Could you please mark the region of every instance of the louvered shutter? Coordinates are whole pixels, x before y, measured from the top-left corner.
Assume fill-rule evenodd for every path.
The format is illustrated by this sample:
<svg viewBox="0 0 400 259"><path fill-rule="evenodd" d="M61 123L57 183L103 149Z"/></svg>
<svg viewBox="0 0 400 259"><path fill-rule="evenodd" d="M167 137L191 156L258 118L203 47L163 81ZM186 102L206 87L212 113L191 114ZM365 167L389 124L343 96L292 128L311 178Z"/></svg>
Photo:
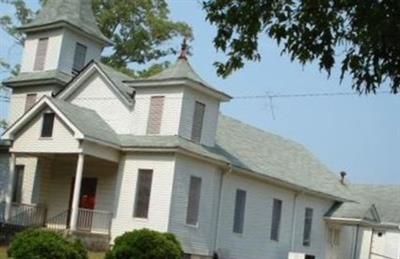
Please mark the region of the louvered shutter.
<svg viewBox="0 0 400 259"><path fill-rule="evenodd" d="M279 234L281 217L282 205L282 201L280 200L274 199L273 202L272 222L271 227L271 231L270 236L271 240L279 241Z"/></svg>
<svg viewBox="0 0 400 259"><path fill-rule="evenodd" d="M234 218L233 232L236 233L243 233L244 223L245 214L246 198L246 191L238 189L236 193L235 205Z"/></svg>
<svg viewBox="0 0 400 259"><path fill-rule="evenodd" d="M200 202L201 190L201 185L202 181L201 178L192 176L190 179L189 194L188 200L187 215L186 223L190 225L197 225L198 221L199 211Z"/></svg>
<svg viewBox="0 0 400 259"><path fill-rule="evenodd" d="M36 71L40 71L44 70L46 57L47 56L48 42L48 38L41 38L38 43L34 65L34 70Z"/></svg>
<svg viewBox="0 0 400 259"><path fill-rule="evenodd" d="M147 134L160 134L162 119L164 103L164 96L153 96L150 101L150 105L148 122L147 127Z"/></svg>
<svg viewBox="0 0 400 259"><path fill-rule="evenodd" d="M203 123L205 111L205 104L198 102L196 102L195 105L194 113L193 118L193 123L192 128L191 139L196 142L200 142L202 133Z"/></svg>
<svg viewBox="0 0 400 259"><path fill-rule="evenodd" d="M79 73L81 69L85 66L86 62L86 58L87 48L85 45L78 43L77 43L75 48L75 52L74 56L72 73L75 75L75 74Z"/></svg>
<svg viewBox="0 0 400 259"><path fill-rule="evenodd" d="M25 107L25 111L29 110L35 103L37 98L37 94L27 94L26 98Z"/></svg>
<svg viewBox="0 0 400 259"><path fill-rule="evenodd" d="M153 172L153 170L148 170L140 169L138 173L138 178L136 188L135 206L134 211L134 217L141 218L147 218L148 216L151 191Z"/></svg>

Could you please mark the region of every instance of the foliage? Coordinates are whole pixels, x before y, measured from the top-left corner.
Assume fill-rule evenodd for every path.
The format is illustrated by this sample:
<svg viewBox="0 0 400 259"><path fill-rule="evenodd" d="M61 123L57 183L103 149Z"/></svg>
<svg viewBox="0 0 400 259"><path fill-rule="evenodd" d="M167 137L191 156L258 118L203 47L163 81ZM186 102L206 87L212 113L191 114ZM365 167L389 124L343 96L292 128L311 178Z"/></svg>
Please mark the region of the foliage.
<svg viewBox="0 0 400 259"><path fill-rule="evenodd" d="M87 251L84 247L81 242L77 240L71 241L65 239L59 234L43 230L34 229L30 230L27 230L16 235L8 252L9 256L15 259L35 258L46 259L88 259Z"/></svg>
<svg viewBox="0 0 400 259"><path fill-rule="evenodd" d="M142 229L126 233L116 239L113 248L106 255L106 259L127 259L131 258L150 259L181 259L183 255L182 249L179 243L173 234L167 233L162 233L146 229Z"/></svg>
<svg viewBox="0 0 400 259"><path fill-rule="evenodd" d="M185 37L192 38L192 32L190 27L186 23L171 21L169 17L169 9L166 0L93 0L93 9L100 28L104 35L111 39L114 43L112 47L106 51L106 55L102 57L102 61L125 73L135 76L145 75L150 76L152 71L159 71L152 66L149 70L139 71L135 71L131 69L133 65L142 65L148 62L156 62L162 58L177 52L178 48L168 47L173 39L180 37ZM17 29L18 26L31 21L35 14L26 4L27 0L0 0L0 2L11 4L15 9L16 13L15 20L11 17L7 15L0 16L0 26L19 43L22 44L24 40L23 36ZM155 64L155 67L163 66L164 62L160 64ZM42 0L41 4L47 2Z"/></svg>
<svg viewBox="0 0 400 259"><path fill-rule="evenodd" d="M329 76L335 63L341 63L341 80L345 74L349 74L353 79L353 86L357 91L366 93L375 92L377 88L385 82L389 83L393 93L398 93L400 85L400 1L396 0L298 0L249 0L245 1L235 0L204 0L203 6L207 13L207 19L218 28L214 43L216 48L227 53L229 59L224 62L216 62L217 70L220 75L227 76L235 70L242 68L246 60L259 61L261 57L258 51L260 35L265 34L277 42L282 47L282 52L304 65L318 60L320 69L327 71Z"/></svg>

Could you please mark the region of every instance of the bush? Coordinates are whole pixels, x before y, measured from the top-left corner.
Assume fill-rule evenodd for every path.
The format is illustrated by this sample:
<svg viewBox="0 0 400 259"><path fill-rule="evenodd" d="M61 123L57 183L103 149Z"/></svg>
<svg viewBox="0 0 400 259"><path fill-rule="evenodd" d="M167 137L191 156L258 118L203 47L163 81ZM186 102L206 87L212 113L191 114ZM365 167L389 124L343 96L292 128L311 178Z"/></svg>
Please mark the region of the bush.
<svg viewBox="0 0 400 259"><path fill-rule="evenodd" d="M183 256L183 252L180 244L172 233L162 233L145 229L125 233L121 236L116 238L114 246L106 255L106 259L181 259Z"/></svg>
<svg viewBox="0 0 400 259"><path fill-rule="evenodd" d="M64 238L59 234L52 232L36 229L31 230L27 230L16 235L12 242L8 253L9 257L16 259L24 259L28 258L33 259L87 259L88 257L86 248L83 245L79 240L68 240Z"/></svg>

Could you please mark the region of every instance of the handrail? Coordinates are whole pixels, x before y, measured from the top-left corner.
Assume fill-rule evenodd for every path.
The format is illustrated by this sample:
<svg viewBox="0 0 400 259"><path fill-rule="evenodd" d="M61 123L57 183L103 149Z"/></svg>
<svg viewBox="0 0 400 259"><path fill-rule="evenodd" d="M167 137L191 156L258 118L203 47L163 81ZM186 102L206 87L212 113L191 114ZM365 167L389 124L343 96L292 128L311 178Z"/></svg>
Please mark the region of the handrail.
<svg viewBox="0 0 400 259"><path fill-rule="evenodd" d="M26 204L22 204L12 203L11 206L10 217L8 221L8 223L9 223L21 226L43 226L45 223L47 210L45 206L40 205Z"/></svg>
<svg viewBox="0 0 400 259"><path fill-rule="evenodd" d="M108 211L94 210L79 208L78 212L77 229L79 231L81 231L101 234L105 234L109 235L110 233L112 218L112 213Z"/></svg>

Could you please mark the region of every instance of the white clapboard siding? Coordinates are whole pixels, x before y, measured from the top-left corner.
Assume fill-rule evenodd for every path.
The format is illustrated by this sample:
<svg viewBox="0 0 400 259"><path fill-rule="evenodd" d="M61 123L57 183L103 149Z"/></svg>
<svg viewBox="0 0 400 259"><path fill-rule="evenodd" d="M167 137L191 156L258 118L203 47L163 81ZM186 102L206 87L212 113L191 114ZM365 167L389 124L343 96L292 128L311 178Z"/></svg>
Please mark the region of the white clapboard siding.
<svg viewBox="0 0 400 259"><path fill-rule="evenodd" d="M122 158L120 163L116 185L115 210L115 217L113 218L112 233L112 239L122 234L127 231L131 231L137 229L146 228L164 232L168 231L168 221L170 214L170 207L172 191L172 186L174 175L174 155L129 154ZM150 199L148 218L146 219L133 217L136 190L138 173L139 169L149 169L153 170L153 175Z"/></svg>
<svg viewBox="0 0 400 259"><path fill-rule="evenodd" d="M54 122L53 136L50 138L41 138L42 120L43 120L41 112L30 121L30 122L26 124L18 134L16 134L12 149L12 151L17 152L57 153L68 153L77 152L79 147L79 142L74 138L73 133L57 115L56 116Z"/></svg>
<svg viewBox="0 0 400 259"><path fill-rule="evenodd" d="M181 242L186 253L201 255L212 255L216 225L218 194L220 175L219 169L214 166L185 156L179 155L176 159L175 175L172 199L170 220L169 227L169 231L175 234ZM198 226L186 225L190 180L191 176L193 176L201 178L201 191L199 213Z"/></svg>
<svg viewBox="0 0 400 259"><path fill-rule="evenodd" d="M185 88L182 109L182 116L181 120L180 125L179 135L184 137L188 139L192 139L192 133L194 116L195 112L195 105L197 101L205 105L205 109L203 121L203 125L201 133L200 143L209 146L213 146L215 142L216 128L217 130L219 111L219 101L211 97L195 91L189 88Z"/></svg>
<svg viewBox="0 0 400 259"><path fill-rule="evenodd" d="M72 96L66 100L72 103L79 106L94 110L119 134L128 134L130 131L130 126L132 118L130 106L128 107L117 97L119 96L99 73L95 72L86 80Z"/></svg>

